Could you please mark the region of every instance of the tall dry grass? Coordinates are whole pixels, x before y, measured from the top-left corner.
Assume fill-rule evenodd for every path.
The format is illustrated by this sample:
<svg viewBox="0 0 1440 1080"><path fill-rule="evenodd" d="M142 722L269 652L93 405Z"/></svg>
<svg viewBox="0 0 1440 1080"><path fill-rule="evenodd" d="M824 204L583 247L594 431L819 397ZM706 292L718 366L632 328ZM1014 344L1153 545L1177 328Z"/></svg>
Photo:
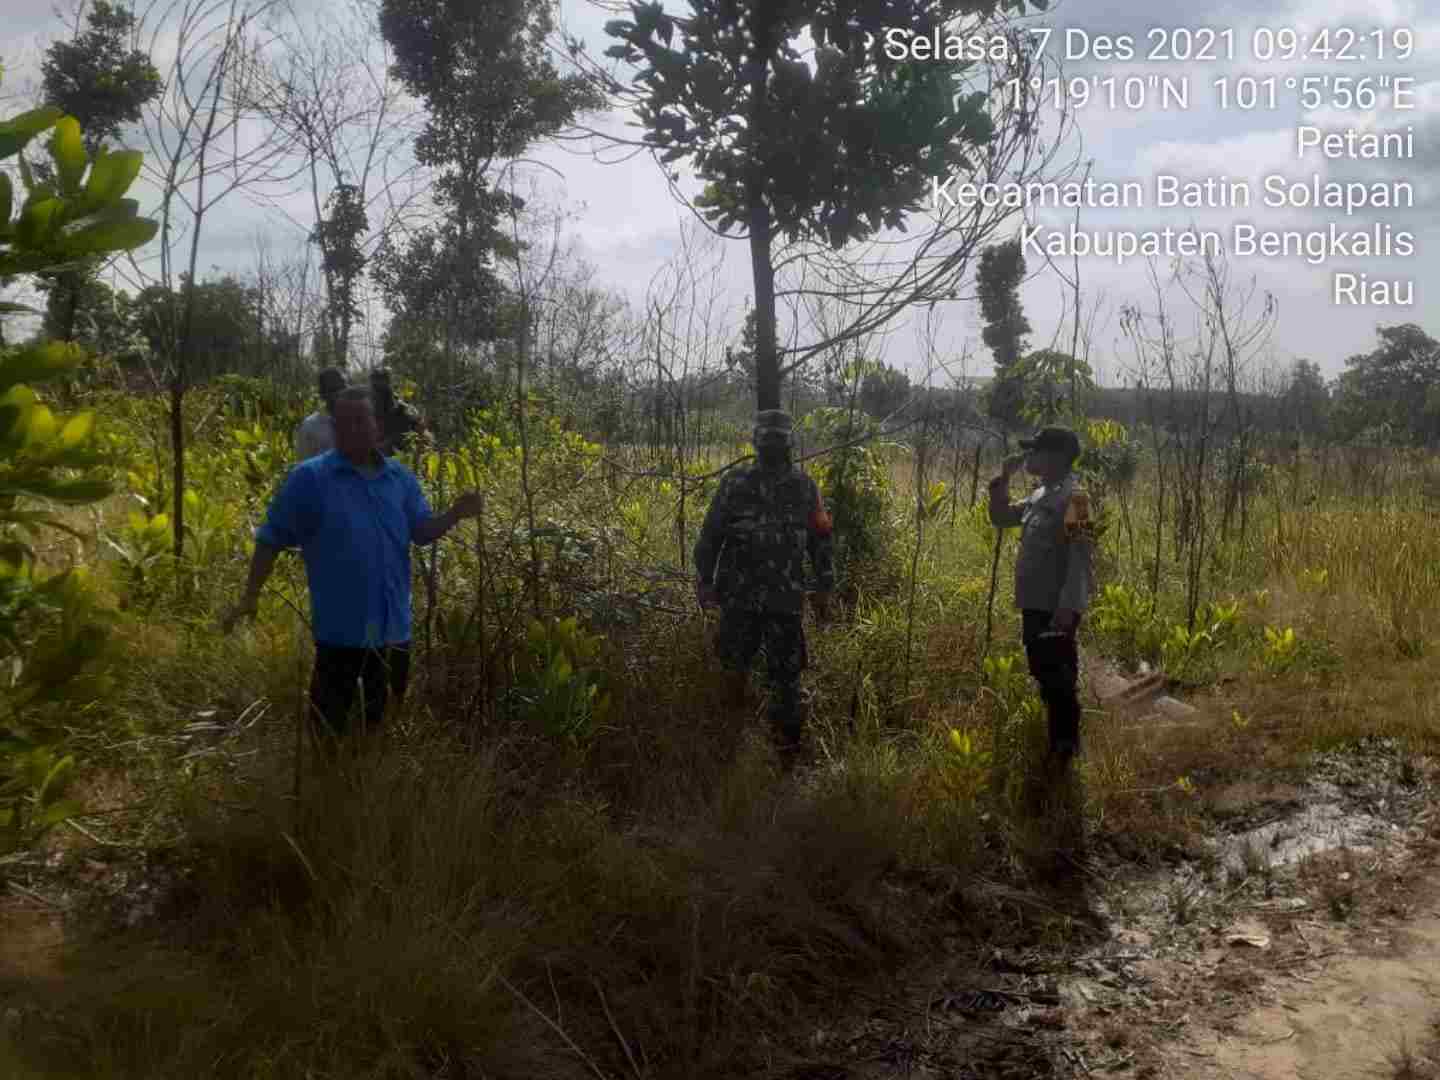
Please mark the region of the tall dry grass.
<svg viewBox="0 0 1440 1080"><path fill-rule="evenodd" d="M1037 939L1056 932L1041 903L1015 905L1050 888L1058 853L1083 858L1073 825L1083 821L1091 842L1138 860L1182 854L1205 823L1200 789L1260 769L1300 769L1309 750L1379 731L1434 746L1440 705L1418 659L1440 601L1436 545L1412 507L1375 506L1341 490L1305 508L1278 482L1259 494L1250 535L1219 546L1207 570L1206 593L1242 599L1241 629L1215 662L1196 725L1156 726L1090 711L1077 784L1058 790L1039 771L1044 723L1020 656L1009 578L1014 538L1004 548L990 667L981 655L994 531L965 501L929 522L919 552L913 635L907 591L863 590L839 625L811 628L811 736L817 764L798 779L782 777L763 733L763 700L728 706L701 616L668 612L684 580L637 624L614 624L599 665L614 700L607 716L581 739L555 739L520 712L453 716L466 646L443 641L387 739L335 771L309 768L293 803L293 725L309 658L301 624L278 602L253 631L223 640L204 618L130 611L90 745L126 764L156 808L128 838L167 849L186 873L164 921L149 930L79 936L60 985L26 992L41 1005L0 1036L0 1060L13 1076L216 1077L709 1077L755 1075L798 1057L807 1022L844 1009L859 987L935 952L942 933ZM625 488L625 559L667 565L682 542L672 531L674 496L656 483ZM196 757L184 727L209 709L231 716L263 699L265 718ZM914 506L908 462L893 461L890 528L897 551L911 552ZM1100 559L1107 580L1144 590L1153 569L1112 531ZM1180 568L1163 564L1155 617L1167 628L1182 619ZM1293 626L1305 648L1283 667L1266 661L1264 627ZM1154 551L1147 476L1133 495L1137 553ZM450 551L454 603L470 601L468 552ZM903 581L908 561L885 571Z"/></svg>

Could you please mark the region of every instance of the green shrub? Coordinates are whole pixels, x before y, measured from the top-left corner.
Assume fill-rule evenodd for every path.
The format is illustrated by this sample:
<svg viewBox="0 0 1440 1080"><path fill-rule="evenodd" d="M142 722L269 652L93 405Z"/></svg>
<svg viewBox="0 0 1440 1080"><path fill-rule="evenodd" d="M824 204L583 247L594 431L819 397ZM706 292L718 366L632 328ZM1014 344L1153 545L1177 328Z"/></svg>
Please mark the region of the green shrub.
<svg viewBox="0 0 1440 1080"><path fill-rule="evenodd" d="M74 759L54 748L54 731L44 721L44 710L104 647L105 622L95 615L83 573L67 571L46 578L37 574L31 539L52 531L75 533L51 508L53 504L86 505L109 495L112 487L97 467L108 463L94 436L95 413L87 410L66 419L54 415L29 386L73 373L86 358L76 345L48 342L0 351L0 648L13 673L0 723L0 846L29 845L75 810L61 795L75 769ZM142 246L155 235L157 223L137 216L137 203L124 197L142 167L142 154L129 151L100 152L92 161L85 151L79 122L48 106L0 123L0 161L16 158L25 195L16 215L11 175L0 170L0 282L20 275L68 269L85 260ZM52 180L38 181L22 152L35 137L48 131ZM30 311L21 304L0 303L0 317Z"/></svg>
<svg viewBox="0 0 1440 1080"><path fill-rule="evenodd" d="M537 726L550 738L584 745L609 715L611 695L603 688L604 672L599 663L603 637L584 633L574 616L545 623L532 619L526 637L527 653L505 702L511 710Z"/></svg>
<svg viewBox="0 0 1440 1080"><path fill-rule="evenodd" d="M835 525L835 561L837 588L853 587L868 571L888 557L895 536L890 520L892 485L882 446L875 440L880 429L875 419L836 408L821 408L808 413L800 424L808 439L820 446L839 446L815 466L815 476ZM855 445L845 445L857 439L867 440Z"/></svg>

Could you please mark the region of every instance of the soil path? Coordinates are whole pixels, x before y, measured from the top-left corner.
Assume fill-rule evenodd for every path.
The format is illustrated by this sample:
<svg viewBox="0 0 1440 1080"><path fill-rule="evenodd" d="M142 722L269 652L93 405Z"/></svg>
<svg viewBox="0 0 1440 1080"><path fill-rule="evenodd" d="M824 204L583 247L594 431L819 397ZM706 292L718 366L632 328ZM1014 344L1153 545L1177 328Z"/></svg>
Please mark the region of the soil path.
<svg viewBox="0 0 1440 1080"><path fill-rule="evenodd" d="M1282 913L1264 902L1265 914L1230 911L1205 930L1198 928L1187 946L1108 970L1125 972L1125 980L1092 978L1105 967L1090 965L1084 978L1062 980L1068 1028L1081 1052L1066 1076L1110 1074L1160 1080L1440 1080L1440 868L1432 848L1409 863L1403 903L1386 913L1374 897L1342 921L1335 919L1312 889L1305 909ZM1115 936L1094 957L1150 944L1148 933L1115 927ZM1140 991L1129 1001L1106 987L1121 982Z"/></svg>
<svg viewBox="0 0 1440 1080"><path fill-rule="evenodd" d="M1440 913L1434 906L1440 897L1440 881L1427 881L1428 907L1410 920L1352 930L1347 941L1334 941L1337 952L1316 973L1285 979L1262 988L1275 995L1271 1002L1222 1025L1224 1031L1199 1024L1177 1044L1183 1050L1171 1073L1209 1080L1408 1080L1436 1076L1433 1055L1440 1008ZM1408 1073L1400 1064L1407 1050L1412 1061Z"/></svg>
<svg viewBox="0 0 1440 1080"><path fill-rule="evenodd" d="M1112 940L1094 953L1087 978L1071 982L1069 1028L1090 1051L1073 1075L1089 1075L1106 1065L1122 1075L1210 1080L1440 1080L1440 830L1436 826L1440 773L1432 761L1405 768L1403 758L1380 744L1358 755L1324 755L1304 785L1265 791L1253 781L1233 785L1237 793L1275 808L1260 826L1210 838L1227 879L1248 878L1240 889L1174 872L1126 890L1135 910L1115 911L1116 892L1108 896ZM1175 926L1174 885L1178 878L1202 898L1184 928ZM1138 947L1144 959L1129 967L1104 960ZM1107 1025L1109 1040L1084 1037L1091 1025ZM1125 1037L1129 1024L1161 1037ZM1140 989L1132 998L1106 984ZM1126 977L1095 980L1108 969Z"/></svg>

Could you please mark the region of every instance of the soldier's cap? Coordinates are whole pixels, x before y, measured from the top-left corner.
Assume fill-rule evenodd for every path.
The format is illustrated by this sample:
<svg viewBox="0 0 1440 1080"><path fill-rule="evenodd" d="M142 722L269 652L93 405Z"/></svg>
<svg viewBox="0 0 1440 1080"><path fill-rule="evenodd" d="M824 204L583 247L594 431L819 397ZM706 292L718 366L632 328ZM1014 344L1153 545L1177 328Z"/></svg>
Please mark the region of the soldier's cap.
<svg viewBox="0 0 1440 1080"><path fill-rule="evenodd" d="M345 380L343 374L336 368L331 367L321 370L318 374L318 382L319 392L323 395L341 392L345 387Z"/></svg>
<svg viewBox="0 0 1440 1080"><path fill-rule="evenodd" d="M788 446L793 440L793 421L789 414L782 410L762 410L756 414L753 436L753 440L757 445L763 442L783 442Z"/></svg>
<svg viewBox="0 0 1440 1080"><path fill-rule="evenodd" d="M1019 440L1020 447L1027 451L1054 451L1067 455L1072 461L1081 454L1080 440L1076 432L1068 428L1056 426L1050 426L1040 429L1033 438Z"/></svg>

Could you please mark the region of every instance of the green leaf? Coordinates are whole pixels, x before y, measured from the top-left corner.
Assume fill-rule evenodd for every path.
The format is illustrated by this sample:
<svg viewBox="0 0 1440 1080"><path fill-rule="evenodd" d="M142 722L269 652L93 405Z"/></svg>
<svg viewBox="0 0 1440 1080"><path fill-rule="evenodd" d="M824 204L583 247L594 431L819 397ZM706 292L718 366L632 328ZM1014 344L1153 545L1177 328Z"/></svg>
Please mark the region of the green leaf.
<svg viewBox="0 0 1440 1080"><path fill-rule="evenodd" d="M84 567L73 567L43 579L36 587L36 592L52 598L64 599L73 595L84 579Z"/></svg>
<svg viewBox="0 0 1440 1080"><path fill-rule="evenodd" d="M47 245L54 229L58 224L57 214L63 208L63 202L58 198L52 196L28 200L23 208L16 226L16 238L23 247L39 249Z"/></svg>
<svg viewBox="0 0 1440 1080"><path fill-rule="evenodd" d="M34 744L28 740L12 731L0 729L0 753L11 754L28 752L34 748Z"/></svg>
<svg viewBox="0 0 1440 1080"><path fill-rule="evenodd" d="M61 430L59 441L63 447L68 448L78 446L89 438L94 429L95 415L94 410L85 410L73 416L66 422Z"/></svg>
<svg viewBox="0 0 1440 1080"><path fill-rule="evenodd" d="M114 464L109 455L92 447L84 445L66 448L57 441L32 456L27 462L30 467L86 469Z"/></svg>
<svg viewBox="0 0 1440 1080"><path fill-rule="evenodd" d="M56 803L73 778L75 767L75 761L72 755L66 755L53 765L37 793L37 801L40 806L47 807Z"/></svg>
<svg viewBox="0 0 1440 1080"><path fill-rule="evenodd" d="M143 163L143 154L138 151L122 151L103 152L95 159L84 191L87 204L98 206L108 205L123 197L139 173Z"/></svg>
<svg viewBox="0 0 1440 1080"><path fill-rule="evenodd" d="M59 429L59 425L50 409L45 404L36 404L29 412L26 419L25 442L27 446L47 442L53 438Z"/></svg>
<svg viewBox="0 0 1440 1080"><path fill-rule="evenodd" d="M69 819L77 816L83 812L84 806L78 800L68 799L62 799L48 806L33 818L32 826L36 828L47 829L60 824Z"/></svg>
<svg viewBox="0 0 1440 1080"><path fill-rule="evenodd" d="M113 485L107 481L96 478L83 478L74 480L48 484L44 492L45 497L60 502L77 505L92 503L107 497L114 492Z"/></svg>
<svg viewBox="0 0 1440 1080"><path fill-rule="evenodd" d="M0 277L11 277L25 273L59 273L65 271L86 269L87 265L84 259L63 259L52 250L37 250L8 253L0 251Z"/></svg>
<svg viewBox="0 0 1440 1080"><path fill-rule="evenodd" d="M22 304L10 302L0 302L0 316L12 314L42 314L40 311L32 307Z"/></svg>
<svg viewBox="0 0 1440 1080"><path fill-rule="evenodd" d="M158 233L159 223L149 219L138 218L131 220L104 222L86 227L64 237L61 246L64 253L69 256L103 254L119 251L128 251L148 243Z"/></svg>
<svg viewBox="0 0 1440 1080"><path fill-rule="evenodd" d="M53 106L46 106L22 114L5 122L0 122L0 160L16 155L34 136L46 131L65 115L63 111Z"/></svg>
<svg viewBox="0 0 1440 1080"><path fill-rule="evenodd" d="M138 200L127 198L119 198L102 205L80 205L77 212L70 217L72 227L67 235L73 235L87 227L104 223L118 223L131 222L138 219L140 206Z"/></svg>
<svg viewBox="0 0 1440 1080"><path fill-rule="evenodd" d="M51 142L51 153L54 158L62 191L69 193L78 189L88 161L84 146L79 122L73 116L64 116L56 122Z"/></svg>
<svg viewBox="0 0 1440 1080"><path fill-rule="evenodd" d="M0 363L0 391L8 391L20 384L45 381L78 367L85 359L85 351L74 343L48 342L27 348ZM9 403L8 399L0 399L0 405ZM32 393L30 403L34 401Z"/></svg>
<svg viewBox="0 0 1440 1080"><path fill-rule="evenodd" d="M38 531L36 527L42 525L65 533L83 541L86 536L68 524L43 511L22 511L12 510L0 512L0 523L25 527L33 532Z"/></svg>

